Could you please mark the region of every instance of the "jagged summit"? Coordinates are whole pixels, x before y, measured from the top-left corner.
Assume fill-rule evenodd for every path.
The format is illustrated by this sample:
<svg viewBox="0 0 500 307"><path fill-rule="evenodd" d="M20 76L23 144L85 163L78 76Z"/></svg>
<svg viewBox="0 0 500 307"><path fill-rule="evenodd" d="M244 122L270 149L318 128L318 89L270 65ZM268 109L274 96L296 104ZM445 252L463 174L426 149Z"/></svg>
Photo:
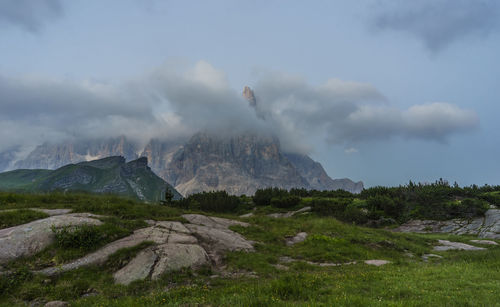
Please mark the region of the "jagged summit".
<svg viewBox="0 0 500 307"><path fill-rule="evenodd" d="M242 95L247 101L249 101L250 106L255 107L257 102L253 91L249 86L245 86L243 90Z"/></svg>

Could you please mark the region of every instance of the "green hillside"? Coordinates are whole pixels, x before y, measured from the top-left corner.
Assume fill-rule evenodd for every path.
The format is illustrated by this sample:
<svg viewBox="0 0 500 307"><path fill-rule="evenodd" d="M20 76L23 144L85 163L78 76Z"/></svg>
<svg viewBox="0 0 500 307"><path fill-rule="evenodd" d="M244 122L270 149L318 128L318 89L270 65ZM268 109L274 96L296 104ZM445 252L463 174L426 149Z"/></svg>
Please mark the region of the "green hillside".
<svg viewBox="0 0 500 307"><path fill-rule="evenodd" d="M182 197L175 189L153 173L147 165L147 158L142 158L126 163L124 157L109 157L93 161L67 165L55 170L18 170L0 173L0 190L9 191L47 192L54 191L74 191L115 194L155 203L163 199L167 186L174 195L174 200Z"/></svg>
<svg viewBox="0 0 500 307"><path fill-rule="evenodd" d="M314 212L296 215L289 218L273 218L268 216L269 212L288 211L264 204L252 211L253 204L249 198L241 197L243 212L252 212L254 216L243 218L236 213L226 212L221 216L250 223L250 227L232 226L231 229L256 242L255 252L228 252L220 266L206 266L196 270L186 269L167 273L155 280L148 277L125 286L113 283L113 272L127 263L142 250L148 247L149 242L118 251L103 264L86 266L50 277L31 272L44 267L61 265L99 248L118 238L127 236L135 229L147 227L145 220L170 220L183 221L182 213L215 214L198 210L194 211L180 208L136 202L109 195L47 194L41 195L0 193L0 210L19 210L19 224L27 222L27 208L70 208L77 212L88 212L103 215L103 225L78 229L73 235L62 233L55 244L32 257L20 259L4 265L4 275L0 275L0 306L26 306L38 301L64 300L75 306L497 306L500 301L499 285L500 275L500 246L482 246L487 249L476 251L434 251L439 239L471 244L473 237L442 234L416 234L396 233L387 229L362 227L340 221L334 217ZM306 232L309 236L303 241L290 246L286 240L300 232ZM390 262L381 266L369 265L363 262L370 259L382 259ZM10 225L17 224L11 213ZM212 195L197 196L199 201ZM437 255L426 260L425 255L432 254ZM226 197L217 193L219 199Z"/></svg>

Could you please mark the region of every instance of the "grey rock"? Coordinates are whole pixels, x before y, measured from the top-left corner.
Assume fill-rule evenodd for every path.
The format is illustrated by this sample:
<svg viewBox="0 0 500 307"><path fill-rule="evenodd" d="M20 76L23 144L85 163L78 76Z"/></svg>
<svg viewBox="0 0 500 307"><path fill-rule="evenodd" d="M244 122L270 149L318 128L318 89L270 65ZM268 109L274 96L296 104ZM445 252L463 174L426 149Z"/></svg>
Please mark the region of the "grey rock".
<svg viewBox="0 0 500 307"><path fill-rule="evenodd" d="M198 238L201 246L203 246L208 253L210 257L216 264L220 264L222 260L222 256L228 251L245 251L249 252L254 250L253 246L254 242L248 240L236 232L226 229L214 228L200 225L190 224L184 225Z"/></svg>
<svg viewBox="0 0 500 307"><path fill-rule="evenodd" d="M307 238L308 234L305 232L299 232L298 234L293 237L289 238L286 238L286 243L288 246L292 246L293 245L302 242Z"/></svg>
<svg viewBox="0 0 500 307"><path fill-rule="evenodd" d="M237 225L247 227L250 225L247 223L228 219L216 217L211 217L203 215L195 214L186 214L181 216L193 224L201 225L213 228L223 229L227 229L231 226Z"/></svg>
<svg viewBox="0 0 500 307"><path fill-rule="evenodd" d="M243 236L227 228L233 225L249 226L247 223L221 218L211 217L200 215L185 215L184 218L196 224L184 224L174 221L149 221L152 226L136 230L132 235L110 243L97 251L69 263L55 267L47 268L37 272L43 274L52 275L90 264L103 264L110 255L122 248L135 246L145 241L153 241L155 245L147 248L142 251L126 265L114 274L115 282L122 284L128 284L133 281L148 278L156 279L160 275L170 271L174 271L186 267L196 268L202 265L212 262L219 264L224 252L238 250L253 251L253 242L246 240Z"/></svg>
<svg viewBox="0 0 500 307"><path fill-rule="evenodd" d="M389 262L391 261L383 260L365 260L364 263L369 265L380 266L387 264L391 263Z"/></svg>
<svg viewBox="0 0 500 307"><path fill-rule="evenodd" d="M438 240L439 244L442 244L434 247L434 250L438 251L459 250L474 251L481 250L485 250L485 248L477 247L463 243L457 242L453 242L446 240Z"/></svg>
<svg viewBox="0 0 500 307"><path fill-rule="evenodd" d="M254 213L250 212L251 213L244 214L239 216L239 217L246 218L254 216Z"/></svg>
<svg viewBox="0 0 500 307"><path fill-rule="evenodd" d="M209 257L205 250L200 245L186 244L163 244L154 248L159 256L159 259L154 268L151 275L152 279L156 279L161 275L167 272L174 271L187 267L196 268L209 263Z"/></svg>
<svg viewBox="0 0 500 307"><path fill-rule="evenodd" d="M423 220L413 220L406 223L395 229L394 231L405 232L428 233L448 233L460 235L474 235L480 238L496 239L500 239L500 209L492 208L487 211L484 217L478 217L470 220L464 219L456 219L445 221Z"/></svg>
<svg viewBox="0 0 500 307"><path fill-rule="evenodd" d="M434 254L424 254L423 256L422 254L422 259L426 262L431 258L437 258L439 259L444 258L442 256Z"/></svg>
<svg viewBox="0 0 500 307"><path fill-rule="evenodd" d="M173 243L186 244L196 244L198 239L186 233L179 233L174 230L177 229L185 230L186 228L179 222L159 222L160 226L156 225L151 227L144 228L136 230L133 234L129 236L110 243L97 251L71 262L60 266L43 269L39 273L49 275L53 275L78 268L82 266L93 264L103 264L108 258L111 255L120 249L135 246L145 241L151 241L157 244Z"/></svg>
<svg viewBox="0 0 500 307"><path fill-rule="evenodd" d="M310 206L306 206L296 211L291 211L283 213L276 213L268 214L267 216L275 218L287 218L291 217L300 213L305 213L310 211L311 209L311 207Z"/></svg>
<svg viewBox="0 0 500 307"><path fill-rule="evenodd" d="M48 302L43 306L48 307L65 307L69 306L69 303L64 301L52 301Z"/></svg>
<svg viewBox="0 0 500 307"><path fill-rule="evenodd" d="M488 240L470 240L470 242L479 244L492 245L498 245L498 243L494 241Z"/></svg>
<svg viewBox="0 0 500 307"><path fill-rule="evenodd" d="M21 257L31 256L39 252L54 242L55 236L51 229L53 227L58 228L66 226L74 226L87 224L90 225L99 225L103 223L97 219L100 216L86 213L74 213L72 214L58 215L34 221L29 223L0 230L0 264Z"/></svg>
<svg viewBox="0 0 500 307"><path fill-rule="evenodd" d="M124 267L115 273L113 276L116 283L127 285L136 280L141 280L147 278L150 274L158 259L158 255L151 249L147 249L141 252Z"/></svg>

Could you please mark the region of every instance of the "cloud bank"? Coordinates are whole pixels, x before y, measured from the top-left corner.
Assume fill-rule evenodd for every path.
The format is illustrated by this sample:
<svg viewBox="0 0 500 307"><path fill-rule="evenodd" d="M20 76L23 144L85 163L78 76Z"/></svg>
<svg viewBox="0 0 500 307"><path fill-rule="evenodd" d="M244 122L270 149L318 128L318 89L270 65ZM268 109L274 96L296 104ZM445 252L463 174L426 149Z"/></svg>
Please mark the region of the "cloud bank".
<svg viewBox="0 0 500 307"><path fill-rule="evenodd" d="M417 1L380 1L372 20L374 26L380 30L391 30L409 33L422 41L428 49L434 52L438 52L454 42L469 37L483 37L499 29L500 7L500 2L496 0L421 0Z"/></svg>
<svg viewBox="0 0 500 307"><path fill-rule="evenodd" d="M2 95L0 102L0 150L6 150L17 145L35 145L48 141L54 142L74 139L112 137L124 135L138 142L145 143L151 138L171 139L186 138L198 131L207 131L219 134L237 134L247 132L272 134L278 136L287 150L305 152L313 146L309 140L317 136L333 144L338 144L350 148L357 143L395 137L414 138L445 142L450 135L467 132L476 128L479 123L476 113L445 102L438 102L416 105L404 110L391 105L381 92L369 84L331 79L320 85L312 85L299 76L277 73L265 74L255 85L257 104L254 110L242 96L240 90L231 88L224 73L206 62L201 61L190 67L166 65L125 84L117 85L30 77L16 78L0 77L0 91Z"/></svg>
<svg viewBox="0 0 500 307"><path fill-rule="evenodd" d="M0 26L3 24L17 27L30 32L39 32L47 22L60 17L64 11L60 0L2 0L0 3Z"/></svg>

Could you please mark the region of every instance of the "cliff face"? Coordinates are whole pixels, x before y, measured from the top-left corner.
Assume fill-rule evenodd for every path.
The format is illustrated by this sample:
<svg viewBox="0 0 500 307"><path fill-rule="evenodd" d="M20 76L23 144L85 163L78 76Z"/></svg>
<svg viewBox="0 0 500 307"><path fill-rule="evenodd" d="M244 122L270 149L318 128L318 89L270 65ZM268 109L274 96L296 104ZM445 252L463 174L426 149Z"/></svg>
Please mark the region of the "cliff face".
<svg viewBox="0 0 500 307"><path fill-rule="evenodd" d="M281 152L278 140L274 138L266 138L248 134L230 138L221 138L203 133L199 133L194 136L180 149L174 154L166 172L166 179L170 182L184 195L210 190L225 190L229 193L238 195L243 194L251 195L259 188L274 186L289 189L295 187L309 187L307 182Z"/></svg>
<svg viewBox="0 0 500 307"><path fill-rule="evenodd" d="M335 190L340 189L352 192L353 193L360 193L364 188L363 181L355 182L347 178L341 179L333 179L328 176L321 164L313 160L309 157L305 155L299 154L288 153L284 154L287 158L307 181L312 189L321 190Z"/></svg>
<svg viewBox="0 0 500 307"><path fill-rule="evenodd" d="M46 143L38 146L24 159L16 162L14 165L16 169L55 169L65 165L85 161L89 161L111 156L123 156L128 160L132 160L138 157L135 146L122 136L117 138L78 142L67 142L60 144L52 144Z"/></svg>

